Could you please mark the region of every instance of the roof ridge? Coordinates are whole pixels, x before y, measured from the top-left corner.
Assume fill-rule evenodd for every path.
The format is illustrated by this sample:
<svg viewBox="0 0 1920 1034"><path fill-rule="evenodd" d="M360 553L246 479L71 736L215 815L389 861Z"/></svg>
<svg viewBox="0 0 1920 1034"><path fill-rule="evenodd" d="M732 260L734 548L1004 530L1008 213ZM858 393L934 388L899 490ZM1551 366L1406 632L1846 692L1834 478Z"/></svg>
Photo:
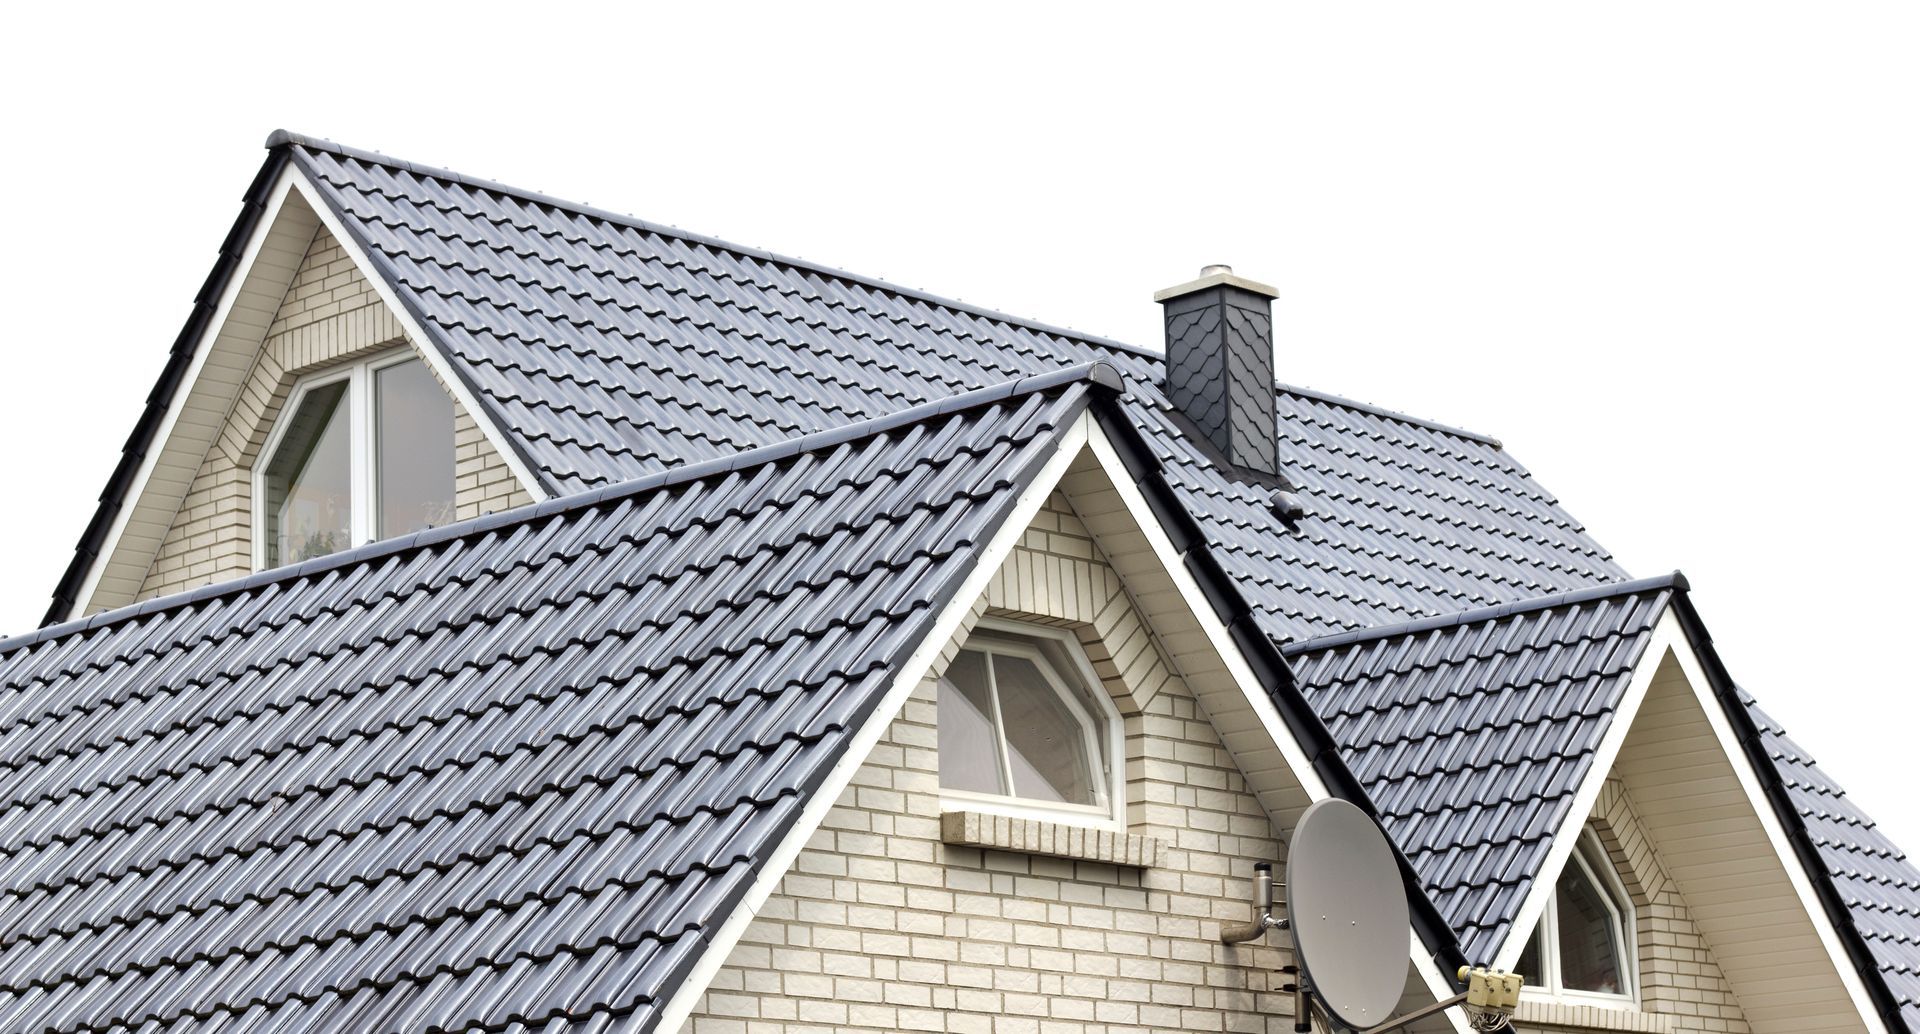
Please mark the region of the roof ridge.
<svg viewBox="0 0 1920 1034"><path fill-rule="evenodd" d="M296 146L459 183L472 188L499 193L595 219L820 274L985 318L1146 358L1165 359L1161 352L1098 335L1012 314L835 267L651 221L634 216L443 168L405 160L278 128L268 136L265 145L269 150L287 146Z"/></svg>
<svg viewBox="0 0 1920 1034"><path fill-rule="evenodd" d="M845 443L892 432L930 420L1081 382L1115 394L1124 390L1125 379L1112 364L1097 360L1011 380L921 404L878 417L785 440L706 461L674 467L643 477L375 542L302 562L173 593L0 640L0 656L51 640L225 595L289 581L566 512L601 506L607 502L837 447Z"/></svg>
<svg viewBox="0 0 1920 1034"><path fill-rule="evenodd" d="M1624 582L1609 583L1576 590L1451 613L1431 616L1400 623L1329 634L1284 644L1280 649L1289 658L1353 644L1478 623L1536 611L1658 590L1688 591L1689 584L1683 573L1677 570L1669 574Z"/></svg>
<svg viewBox="0 0 1920 1034"><path fill-rule="evenodd" d="M472 188L494 192L595 219L740 255L809 271L976 316L1157 361L1166 361L1162 351L1001 311L816 262L726 240L500 182L277 128L265 139L267 149L296 146L458 183ZM1275 390L1312 398L1338 406L1486 444L1501 450L1504 443L1492 436L1331 393L1275 381Z"/></svg>

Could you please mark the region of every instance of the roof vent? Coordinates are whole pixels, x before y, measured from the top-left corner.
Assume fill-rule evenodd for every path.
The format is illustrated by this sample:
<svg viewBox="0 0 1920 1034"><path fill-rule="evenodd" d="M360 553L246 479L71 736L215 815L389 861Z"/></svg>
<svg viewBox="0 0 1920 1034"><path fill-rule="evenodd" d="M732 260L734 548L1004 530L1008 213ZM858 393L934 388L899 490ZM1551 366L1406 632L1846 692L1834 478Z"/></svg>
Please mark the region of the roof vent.
<svg viewBox="0 0 1920 1034"><path fill-rule="evenodd" d="M1272 287L1235 275L1229 265L1205 265L1198 279L1154 294L1164 308L1167 394L1174 406L1185 415L1233 466L1267 475L1278 475L1278 433L1274 385L1274 346L1270 303L1279 293Z"/></svg>

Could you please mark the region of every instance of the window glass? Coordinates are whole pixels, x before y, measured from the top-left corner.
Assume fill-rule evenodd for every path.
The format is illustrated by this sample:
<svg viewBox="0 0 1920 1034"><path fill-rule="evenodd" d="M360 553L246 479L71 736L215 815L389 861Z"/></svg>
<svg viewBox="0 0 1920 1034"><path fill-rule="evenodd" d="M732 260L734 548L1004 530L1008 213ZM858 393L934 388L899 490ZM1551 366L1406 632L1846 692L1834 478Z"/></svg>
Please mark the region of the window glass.
<svg viewBox="0 0 1920 1034"><path fill-rule="evenodd" d="M984 655L970 650L961 650L948 667L937 687L937 738L941 786L953 789L994 794L1003 794L997 741Z"/></svg>
<svg viewBox="0 0 1920 1034"><path fill-rule="evenodd" d="M947 790L1011 797L1042 804L1097 808L1109 805L1105 712L1092 697L1068 644L1049 638L983 631L958 653L938 683L936 716L941 786Z"/></svg>
<svg viewBox="0 0 1920 1034"><path fill-rule="evenodd" d="M1570 864L1556 889L1556 908L1561 982L1567 989L1612 994L1625 994L1620 967L1620 932L1603 893L1580 864Z"/></svg>
<svg viewBox="0 0 1920 1034"><path fill-rule="evenodd" d="M1087 805L1098 804L1089 765L1085 725L1033 661L1020 656L994 656L995 676L1006 733L1014 795L1027 798Z"/></svg>
<svg viewBox="0 0 1920 1034"><path fill-rule="evenodd" d="M454 521L454 457L452 401L422 361L416 359L375 370L375 422L376 538L386 538Z"/></svg>
<svg viewBox="0 0 1920 1034"><path fill-rule="evenodd" d="M1539 928L1536 928L1534 934L1530 937L1515 966L1514 972L1521 974L1529 985L1543 985L1545 976L1540 967L1540 937Z"/></svg>
<svg viewBox="0 0 1920 1034"><path fill-rule="evenodd" d="M290 564L341 550L351 545L350 436L345 398L348 386L344 381L313 389L303 394L266 471L267 566Z"/></svg>

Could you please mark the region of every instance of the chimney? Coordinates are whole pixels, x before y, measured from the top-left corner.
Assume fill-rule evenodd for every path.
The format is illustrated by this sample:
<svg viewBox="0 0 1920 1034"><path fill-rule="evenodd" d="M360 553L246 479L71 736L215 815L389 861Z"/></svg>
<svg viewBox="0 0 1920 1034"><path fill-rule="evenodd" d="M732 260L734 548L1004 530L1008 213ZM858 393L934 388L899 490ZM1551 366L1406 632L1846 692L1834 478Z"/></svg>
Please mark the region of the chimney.
<svg viewBox="0 0 1920 1034"><path fill-rule="evenodd" d="M1279 295L1272 287L1237 276L1227 265L1208 265L1194 281L1157 292L1154 297L1165 309L1166 390L1171 401L1235 467L1271 476L1279 473L1271 300Z"/></svg>

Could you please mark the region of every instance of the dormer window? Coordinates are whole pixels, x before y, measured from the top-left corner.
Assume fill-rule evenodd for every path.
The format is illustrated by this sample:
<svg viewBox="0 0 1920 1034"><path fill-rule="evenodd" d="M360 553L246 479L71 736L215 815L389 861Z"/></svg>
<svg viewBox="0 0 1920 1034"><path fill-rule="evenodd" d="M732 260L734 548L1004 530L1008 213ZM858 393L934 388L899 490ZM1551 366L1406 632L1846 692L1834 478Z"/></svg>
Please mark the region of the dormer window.
<svg viewBox="0 0 1920 1034"><path fill-rule="evenodd" d="M1120 789L1116 759L1119 754L1119 718L1076 642L1059 630L1001 622L983 622L948 666L938 685L937 715L940 780L943 796L966 808L1061 819L1117 820Z"/></svg>
<svg viewBox="0 0 1920 1034"><path fill-rule="evenodd" d="M1564 869L1539 924L1515 966L1526 979L1529 987L1562 998L1626 1004L1635 996L1634 915L1630 901L1596 835L1590 830L1583 833Z"/></svg>
<svg viewBox="0 0 1920 1034"><path fill-rule="evenodd" d="M422 360L409 350L391 353L308 377L296 384L255 470L256 564L260 569L292 564L361 544L452 522L454 515L453 403Z"/></svg>

